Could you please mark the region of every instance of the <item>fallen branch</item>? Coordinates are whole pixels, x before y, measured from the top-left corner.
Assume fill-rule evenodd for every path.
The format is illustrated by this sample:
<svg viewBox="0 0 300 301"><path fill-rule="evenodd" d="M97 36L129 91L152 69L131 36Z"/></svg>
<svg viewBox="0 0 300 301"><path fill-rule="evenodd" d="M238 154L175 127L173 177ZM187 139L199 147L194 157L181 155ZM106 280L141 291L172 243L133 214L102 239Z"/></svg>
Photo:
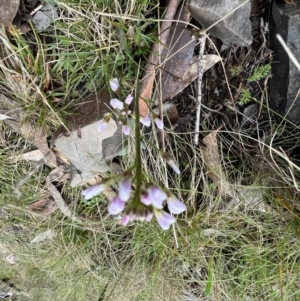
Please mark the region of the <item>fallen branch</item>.
<svg viewBox="0 0 300 301"><path fill-rule="evenodd" d="M52 181L56 180L56 181L63 177L65 172L63 167L59 168L61 169L58 168L54 170L47 176L46 181L47 185L52 196L58 207L62 213L73 221L76 222L81 222L81 220L74 215L69 208L62 197L60 193L57 189L52 183Z"/></svg>
<svg viewBox="0 0 300 301"><path fill-rule="evenodd" d="M173 19L175 15L181 0L170 0L164 20L161 25L160 29L161 33L159 37L161 43L157 43L153 45L150 55L148 59L148 63L145 69L144 76L141 83L140 88L141 93L139 100L139 112L141 116L145 116L148 114L149 110L148 106L144 99L150 99L152 95L154 81L155 79L155 69L158 63L160 57L164 48L163 47L167 42L172 23L171 19Z"/></svg>

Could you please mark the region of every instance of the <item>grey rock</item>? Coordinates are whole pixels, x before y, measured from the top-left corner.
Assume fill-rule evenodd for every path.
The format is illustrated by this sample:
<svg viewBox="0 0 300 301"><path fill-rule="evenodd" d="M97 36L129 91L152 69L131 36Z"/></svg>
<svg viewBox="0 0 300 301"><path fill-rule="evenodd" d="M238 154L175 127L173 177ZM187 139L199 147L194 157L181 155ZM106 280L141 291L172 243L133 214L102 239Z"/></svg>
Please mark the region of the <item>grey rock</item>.
<svg viewBox="0 0 300 301"><path fill-rule="evenodd" d="M112 119L111 119L104 132L100 133L96 130L99 124L99 121L94 122L81 128L81 134L79 138L77 130L73 131L70 136L61 136L55 140L55 145L59 151L63 153L80 173L81 174L75 174L71 180L70 185L73 187L85 184L95 176L99 174L104 174L111 170L106 162L117 155L122 145L122 131L120 126Z"/></svg>
<svg viewBox="0 0 300 301"><path fill-rule="evenodd" d="M243 114L243 121L244 125L247 125L251 123L252 119L255 119L258 112L258 104L256 103L254 103L249 105L244 109Z"/></svg>
<svg viewBox="0 0 300 301"><path fill-rule="evenodd" d="M47 29L51 24L54 20L58 19L58 15L57 8L54 4L47 3L33 16L32 21L38 31L42 31Z"/></svg>
<svg viewBox="0 0 300 301"><path fill-rule="evenodd" d="M212 36L219 38L226 45L230 45L232 44L242 46L248 46L252 43L251 26L250 18L251 6L250 2L249 1L210 29L209 32ZM224 17L245 1L243 0L190 0L189 4L189 8L193 17L200 23L204 30L206 29Z"/></svg>
<svg viewBox="0 0 300 301"><path fill-rule="evenodd" d="M295 123L300 123L300 96L297 94L300 87L300 73L295 66L290 60L288 56L276 37L276 34L280 34L295 57L300 63L300 0L294 0L295 5L287 4L282 1L277 0L273 2L272 15L272 19L270 23L270 47L274 52L274 56L272 66L272 77L270 80L270 98L269 102L271 109L282 116L286 116L291 121Z"/></svg>

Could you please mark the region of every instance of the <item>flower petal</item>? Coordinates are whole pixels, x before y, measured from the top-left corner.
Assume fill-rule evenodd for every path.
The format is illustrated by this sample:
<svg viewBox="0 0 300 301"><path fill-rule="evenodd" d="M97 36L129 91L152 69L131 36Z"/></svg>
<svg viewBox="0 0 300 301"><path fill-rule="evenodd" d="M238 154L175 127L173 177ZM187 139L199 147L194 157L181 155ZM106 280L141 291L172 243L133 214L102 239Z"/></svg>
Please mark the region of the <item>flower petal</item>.
<svg viewBox="0 0 300 301"><path fill-rule="evenodd" d="M155 210L154 212L156 216L158 223L163 230L167 230L169 229L171 224L172 224L176 221L174 217L169 214L168 213L161 210Z"/></svg>
<svg viewBox="0 0 300 301"><path fill-rule="evenodd" d="M130 219L130 216L128 215L124 215L122 218L121 224L124 226L125 226L129 223Z"/></svg>
<svg viewBox="0 0 300 301"><path fill-rule="evenodd" d="M130 133L130 129L128 125L123 125L122 127L122 131L124 135L128 136Z"/></svg>
<svg viewBox="0 0 300 301"><path fill-rule="evenodd" d="M160 187L155 186L151 186L147 191L148 193L148 197L150 200L153 206L158 209L162 209L163 207L163 202L167 197L166 193L159 188Z"/></svg>
<svg viewBox="0 0 300 301"><path fill-rule="evenodd" d="M119 186L119 191L118 196L121 200L125 202L126 201L129 199L131 191L131 178L124 178L120 181Z"/></svg>
<svg viewBox="0 0 300 301"><path fill-rule="evenodd" d="M186 206L173 195L167 200L168 202L168 207L170 212L174 214L179 214L185 211L186 211Z"/></svg>
<svg viewBox="0 0 300 301"><path fill-rule="evenodd" d="M148 192L143 193L141 195L141 199L140 199L143 204L147 206L151 205L152 203L151 198L150 200Z"/></svg>
<svg viewBox="0 0 300 301"><path fill-rule="evenodd" d="M124 106L124 103L118 99L116 98L110 100L110 105L115 109L123 110Z"/></svg>
<svg viewBox="0 0 300 301"><path fill-rule="evenodd" d="M130 93L126 98L124 102L128 105L130 105L133 100L133 97Z"/></svg>
<svg viewBox="0 0 300 301"><path fill-rule="evenodd" d="M163 120L162 120L157 117L154 119L156 125L158 129L162 130L164 126Z"/></svg>
<svg viewBox="0 0 300 301"><path fill-rule="evenodd" d="M149 127L151 125L151 121L149 115L145 115L147 116L140 117L140 122L147 127Z"/></svg>
<svg viewBox="0 0 300 301"><path fill-rule="evenodd" d="M82 191L82 194L86 201L87 200L88 200L99 194L104 191L107 185L103 184L95 184Z"/></svg>
<svg viewBox="0 0 300 301"><path fill-rule="evenodd" d="M167 162L174 171L175 173L179 174L181 173L179 169L174 160L171 159L167 161Z"/></svg>
<svg viewBox="0 0 300 301"><path fill-rule="evenodd" d="M109 214L116 215L120 213L124 210L125 206L125 202L124 202L118 197L114 197L116 198L113 198L108 208L108 210Z"/></svg>
<svg viewBox="0 0 300 301"><path fill-rule="evenodd" d="M114 78L110 80L110 86L113 92L116 92L119 88L119 82L117 78Z"/></svg>
<svg viewBox="0 0 300 301"><path fill-rule="evenodd" d="M104 131L107 125L107 123L103 120L101 120L99 124L97 129L100 133Z"/></svg>
<svg viewBox="0 0 300 301"><path fill-rule="evenodd" d="M146 222L150 222L151 221L153 217L153 213L149 213L146 217L145 220Z"/></svg>

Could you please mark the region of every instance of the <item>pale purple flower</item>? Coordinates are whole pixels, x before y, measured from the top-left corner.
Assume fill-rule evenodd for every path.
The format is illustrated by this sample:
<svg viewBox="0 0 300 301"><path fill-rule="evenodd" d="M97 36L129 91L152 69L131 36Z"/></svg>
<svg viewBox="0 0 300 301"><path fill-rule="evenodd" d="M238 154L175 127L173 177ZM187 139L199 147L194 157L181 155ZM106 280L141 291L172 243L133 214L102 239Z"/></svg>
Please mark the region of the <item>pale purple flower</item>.
<svg viewBox="0 0 300 301"><path fill-rule="evenodd" d="M176 221L174 217L168 213L162 210L154 210L154 213L157 219L159 226L164 230L168 230L172 224Z"/></svg>
<svg viewBox="0 0 300 301"><path fill-rule="evenodd" d="M137 213L131 212L123 215L121 223L124 227L125 226L130 222L137 220L138 221L146 222L150 222L151 221L153 217L153 213L149 211L144 211L139 212L135 212Z"/></svg>
<svg viewBox="0 0 300 301"><path fill-rule="evenodd" d="M163 203L164 201L167 197L166 193L156 186L152 186L147 189L147 196L143 197L143 194L140 201L146 205L152 204L155 208L160 209L164 208L163 207Z"/></svg>
<svg viewBox="0 0 300 301"><path fill-rule="evenodd" d="M123 125L122 127L122 131L124 135L128 136L130 133L130 129L128 125Z"/></svg>
<svg viewBox="0 0 300 301"><path fill-rule="evenodd" d="M137 218L135 218L139 221L144 222L150 222L152 220L153 214L151 213L145 216L137 216Z"/></svg>
<svg viewBox="0 0 300 301"><path fill-rule="evenodd" d="M137 215L131 212L131 213L123 215L121 223L124 227L125 226L130 222L136 220L137 216Z"/></svg>
<svg viewBox="0 0 300 301"><path fill-rule="evenodd" d="M151 205L152 203L152 201L149 197L149 195L147 191L141 194L141 199L140 199L143 204L147 206Z"/></svg>
<svg viewBox="0 0 300 301"><path fill-rule="evenodd" d="M133 100L133 97L130 93L126 98L124 102L128 105L130 105Z"/></svg>
<svg viewBox="0 0 300 301"><path fill-rule="evenodd" d="M125 206L125 202L123 201L117 196L118 197L116 197L112 199L110 204L108 208L108 212L113 215L116 215L120 213L124 210Z"/></svg>
<svg viewBox="0 0 300 301"><path fill-rule="evenodd" d="M146 222L150 222L151 221L153 217L153 213L149 213L146 217L145 220Z"/></svg>
<svg viewBox="0 0 300 301"><path fill-rule="evenodd" d="M131 191L131 177L125 177L120 181L119 186L119 191L118 196L121 200L125 202L126 201L129 199Z"/></svg>
<svg viewBox="0 0 300 301"><path fill-rule="evenodd" d="M124 106L124 103L118 99L116 98L110 100L110 105L115 109L123 110Z"/></svg>
<svg viewBox="0 0 300 301"><path fill-rule="evenodd" d="M104 131L107 125L107 124L108 123L103 120L101 120L99 124L97 129L100 133Z"/></svg>
<svg viewBox="0 0 300 301"><path fill-rule="evenodd" d="M167 162L174 171L175 173L179 174L181 173L177 165L174 160L170 159L168 160L167 161Z"/></svg>
<svg viewBox="0 0 300 301"><path fill-rule="evenodd" d="M169 211L174 214L179 214L185 211L186 211L186 206L173 195L172 195L167 199Z"/></svg>
<svg viewBox="0 0 300 301"><path fill-rule="evenodd" d="M110 86L113 92L116 92L119 88L119 82L117 78L114 78L110 80Z"/></svg>
<svg viewBox="0 0 300 301"><path fill-rule="evenodd" d="M125 226L129 223L131 219L129 215L124 215L122 218L121 224L124 226Z"/></svg>
<svg viewBox="0 0 300 301"><path fill-rule="evenodd" d="M145 115L147 116L140 117L140 122L147 127L149 127L151 125L151 121L149 115Z"/></svg>
<svg viewBox="0 0 300 301"><path fill-rule="evenodd" d="M162 130L164 126L163 120L162 120L157 117L155 117L154 120L156 125L158 129Z"/></svg>
<svg viewBox="0 0 300 301"><path fill-rule="evenodd" d="M90 199L104 191L107 186L108 185L101 183L103 184L97 184L93 185L82 191L82 194L85 199L86 200L90 200Z"/></svg>

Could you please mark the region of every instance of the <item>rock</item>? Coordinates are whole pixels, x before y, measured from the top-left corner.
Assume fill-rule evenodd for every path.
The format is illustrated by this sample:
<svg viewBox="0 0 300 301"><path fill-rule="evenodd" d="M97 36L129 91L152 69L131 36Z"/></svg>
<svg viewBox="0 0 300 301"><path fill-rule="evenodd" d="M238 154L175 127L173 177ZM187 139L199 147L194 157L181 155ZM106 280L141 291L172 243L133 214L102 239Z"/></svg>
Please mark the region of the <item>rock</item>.
<svg viewBox="0 0 300 301"><path fill-rule="evenodd" d="M82 185L88 182L96 175L108 172L110 169L107 162L117 155L122 146L122 133L121 126L113 119L110 120L105 130L101 133L96 130L105 113L110 111L109 104L110 96L105 92L100 92L96 95L94 94L85 98L82 105L73 112L71 117L67 119L68 132L65 128L61 127L54 136L58 137L53 141L56 147L72 164L80 173L73 176L70 183L73 187Z"/></svg>
<svg viewBox="0 0 300 301"><path fill-rule="evenodd" d="M0 0L0 8L1 6L0 13L0 28L2 24L6 26L11 26L13 20L16 15L20 5L20 1L18 0L9 0L11 1L4 0Z"/></svg>
<svg viewBox="0 0 300 301"><path fill-rule="evenodd" d="M250 1L242 6L210 29L209 32L212 36L219 38L224 44L228 45L232 44L246 47L252 44L251 25L250 19L251 7ZM189 4L189 8L193 17L200 23L204 30L208 28L212 25L217 22L245 1L243 0L190 0Z"/></svg>
<svg viewBox="0 0 300 301"><path fill-rule="evenodd" d="M73 131L70 136L62 136L55 141L55 144L59 151L64 154L81 174L78 174L74 176L70 183L73 187L85 184L93 177L98 174L102 174L108 172L110 169L106 162L116 156L120 148L122 140L122 132L120 127L112 118L103 133L98 133L97 128L99 124L99 120L81 128L81 137L78 137L77 130Z"/></svg>
<svg viewBox="0 0 300 301"><path fill-rule="evenodd" d="M253 121L251 120L256 119L259 107L258 108L258 103L254 103L249 105L243 110L243 119L242 121L244 125L248 125Z"/></svg>
<svg viewBox="0 0 300 301"><path fill-rule="evenodd" d="M274 56L272 66L272 77L270 80L270 98L269 102L271 109L282 116L286 116L291 121L295 123L300 123L300 96L296 97L300 86L300 73L290 59L276 37L276 34L280 34L295 57L300 63L300 0L294 0L295 5L287 4L282 1L277 0L273 2L272 13L272 18L270 24L270 47L274 52Z"/></svg>
<svg viewBox="0 0 300 301"><path fill-rule="evenodd" d="M70 183L73 187L85 184L93 177L96 175L108 172L110 169L106 162L116 156L122 144L122 131L120 126L112 119L111 119L104 132L98 133L97 128L99 124L99 120L91 124L81 128L81 137L78 137L77 130L73 131L70 136L62 136L55 141L55 145L70 161L81 173L74 176Z"/></svg>
<svg viewBox="0 0 300 301"><path fill-rule="evenodd" d="M39 31L39 32L47 29L51 24L54 20L58 19L59 15L58 17L57 7L53 4L49 3L46 3L40 10L36 12L32 19L33 24L36 26L37 31Z"/></svg>

